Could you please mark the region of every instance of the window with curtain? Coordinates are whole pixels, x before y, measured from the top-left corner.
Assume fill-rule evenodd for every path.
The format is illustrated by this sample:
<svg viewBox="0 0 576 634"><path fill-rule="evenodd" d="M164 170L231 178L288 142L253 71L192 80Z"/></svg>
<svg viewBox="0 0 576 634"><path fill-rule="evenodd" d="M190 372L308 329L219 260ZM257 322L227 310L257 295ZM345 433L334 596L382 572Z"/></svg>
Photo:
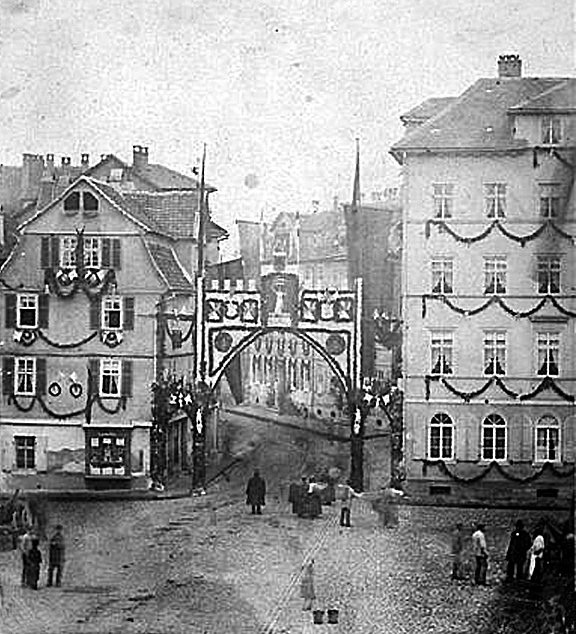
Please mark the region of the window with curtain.
<svg viewBox="0 0 576 634"><path fill-rule="evenodd" d="M434 183L432 186L433 195L434 217L444 219L451 218L453 213L454 189L454 183Z"/></svg>
<svg viewBox="0 0 576 634"><path fill-rule="evenodd" d="M560 293L561 258L557 255L537 255L537 283L538 293L543 294L555 294Z"/></svg>
<svg viewBox="0 0 576 634"><path fill-rule="evenodd" d="M484 375L504 375L506 372L506 331L486 331L484 334Z"/></svg>
<svg viewBox="0 0 576 634"><path fill-rule="evenodd" d="M436 258L431 261L432 283L432 294L449 294L453 293L453 258Z"/></svg>
<svg viewBox="0 0 576 634"><path fill-rule="evenodd" d="M490 256L484 258L484 294L505 294L507 286L507 261L506 256Z"/></svg>
<svg viewBox="0 0 576 634"><path fill-rule="evenodd" d="M453 374L453 334L450 332L438 331L431 333L431 374L438 375L449 374Z"/></svg>
<svg viewBox="0 0 576 634"><path fill-rule="evenodd" d="M544 416L538 421L535 431L536 436L535 441L535 460L538 462L557 462L561 460L560 451L560 427L556 418L552 416Z"/></svg>

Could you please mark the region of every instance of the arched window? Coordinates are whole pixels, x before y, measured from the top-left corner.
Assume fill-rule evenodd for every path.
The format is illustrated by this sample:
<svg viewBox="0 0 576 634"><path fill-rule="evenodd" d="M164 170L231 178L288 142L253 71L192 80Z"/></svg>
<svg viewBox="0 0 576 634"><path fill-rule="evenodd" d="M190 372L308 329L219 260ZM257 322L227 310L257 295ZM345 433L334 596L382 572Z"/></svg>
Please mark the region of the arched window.
<svg viewBox="0 0 576 634"><path fill-rule="evenodd" d="M507 428L506 423L500 415L496 414L490 414L484 420L482 424L482 460L490 461L497 460L505 460L507 452Z"/></svg>
<svg viewBox="0 0 576 634"><path fill-rule="evenodd" d="M445 460L452 460L454 456L454 427L452 419L447 414L439 413L432 417L429 428L429 449L428 453L430 459Z"/></svg>
<svg viewBox="0 0 576 634"><path fill-rule="evenodd" d="M550 415L545 415L537 423L535 431L535 462L557 462L561 460L560 443L560 426L556 418Z"/></svg>

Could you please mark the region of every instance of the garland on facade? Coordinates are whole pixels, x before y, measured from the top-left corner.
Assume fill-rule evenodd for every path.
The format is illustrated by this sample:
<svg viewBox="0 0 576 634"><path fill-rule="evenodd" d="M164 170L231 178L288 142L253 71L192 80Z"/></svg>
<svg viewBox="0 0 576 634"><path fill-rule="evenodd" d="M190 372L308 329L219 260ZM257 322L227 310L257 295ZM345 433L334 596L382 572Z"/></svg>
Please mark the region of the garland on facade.
<svg viewBox="0 0 576 634"><path fill-rule="evenodd" d="M194 320L192 321L186 334L179 336L181 331L177 330L171 330L168 325L167 320L164 320L164 327L165 331L169 336L172 343L173 348L179 348L184 343L189 340L193 333L195 326Z"/></svg>
<svg viewBox="0 0 576 634"><path fill-rule="evenodd" d="M108 408L104 403L99 395L92 397L85 407L74 411L63 413L56 412L49 407L43 398L39 395L23 398L30 398L30 402L26 405L21 403L16 395L11 395L10 399L10 403L14 405L21 413L29 413L32 409L37 401L41 408L48 416L60 420L85 416L88 410L94 402L98 404L101 409L106 413L112 415L117 414L121 409L125 409L126 405L126 396L121 396L114 408Z"/></svg>
<svg viewBox="0 0 576 634"><path fill-rule="evenodd" d="M550 471L557 477L562 478L573 477L575 470L573 467L565 471L558 469L554 464L547 462L537 471L527 476L523 477L514 475L510 470L504 469L500 463L493 461L488 465L479 473L473 476L465 477L457 475L454 471L449 468L443 460L436 461L424 460L424 466L435 465L446 475L456 482L470 484L478 481L486 477L490 471L495 470L507 480L519 483L527 483L538 479L543 475L545 471Z"/></svg>
<svg viewBox="0 0 576 634"><path fill-rule="evenodd" d="M440 382L453 394L468 403L473 399L483 394L491 385L496 385L506 394L512 398L522 401L530 400L534 398L544 391L549 389L555 392L561 398L569 402L574 402L576 397L566 392L556 383L552 377L547 376L530 392L523 394L514 391L505 384L501 377L497 376L493 376L488 379L483 386L476 390L468 392L461 391L454 386L443 376L427 375L425 378L425 397L427 401L430 399L430 382L435 381Z"/></svg>
<svg viewBox="0 0 576 634"><path fill-rule="evenodd" d="M531 316L539 311L549 302L561 313L568 317L576 317L576 312L567 309L561 305L555 297L551 295L547 295L540 300L535 306L528 310L524 311L519 311L515 310L508 305L501 296L492 296L479 306L475 308L465 309L455 304L445 295L426 294L422 296L422 318L425 318L427 313L427 301L431 299L442 302L452 310L457 313L464 316L473 316L482 312L493 305L498 305L508 314L516 318L523 318Z"/></svg>
<svg viewBox="0 0 576 634"><path fill-rule="evenodd" d="M98 336L98 331L94 331L90 334L84 338L76 342L67 343L63 343L54 341L47 336L41 329L37 329L38 337L50 346L60 349L71 349L79 347L89 342L93 339Z"/></svg>
<svg viewBox="0 0 576 634"><path fill-rule="evenodd" d="M110 293L112 289L116 284L116 275L114 270L110 269L105 272L84 271L80 275L77 269L74 269L69 272L62 270L56 272L52 269L46 269L44 283L51 293L55 294L60 298L69 298L74 296L78 291L82 290L91 301Z"/></svg>
<svg viewBox="0 0 576 634"><path fill-rule="evenodd" d="M564 231L551 220L547 219L540 227L530 234L522 236L516 235L510 232L499 219L493 221L480 233L475 236L463 236L459 234L447 223L443 220L439 219L428 219L425 224L425 235L427 239L431 236L431 226L437 226L440 232L446 232L457 241L464 244L469 245L485 239L491 234L494 229L498 229L502 235L524 247L526 243L530 242L536 239L547 229L551 229L564 238L571 241L576 245L576 237Z"/></svg>

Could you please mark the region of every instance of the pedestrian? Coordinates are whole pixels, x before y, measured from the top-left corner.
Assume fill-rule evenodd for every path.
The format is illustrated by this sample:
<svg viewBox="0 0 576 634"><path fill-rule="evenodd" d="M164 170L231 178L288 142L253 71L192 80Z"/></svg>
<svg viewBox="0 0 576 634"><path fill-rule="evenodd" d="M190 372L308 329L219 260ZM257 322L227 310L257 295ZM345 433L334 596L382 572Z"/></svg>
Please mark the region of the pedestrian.
<svg viewBox="0 0 576 634"><path fill-rule="evenodd" d="M464 546L464 542L463 523L458 522L452 532L451 546L452 562L452 571L451 576L452 580L462 580L464 577L462 569L462 554Z"/></svg>
<svg viewBox="0 0 576 634"><path fill-rule="evenodd" d="M246 503L251 506L251 513L261 515L262 511L261 507L265 505L266 485L264 480L260 475L258 470L255 470L252 477L249 479L246 490L247 501Z"/></svg>
<svg viewBox="0 0 576 634"><path fill-rule="evenodd" d="M336 487L336 497L340 503L340 526L347 527L351 527L351 511L352 503L354 498L361 498L363 494L358 494L350 485L350 480L345 484L338 484Z"/></svg>
<svg viewBox="0 0 576 634"><path fill-rule="evenodd" d="M541 583L543 574L543 562L545 547L545 543L541 528L538 528L536 532L536 536L528 552L529 556L529 566L528 575L530 580L534 585L538 585Z"/></svg>
<svg viewBox="0 0 576 634"><path fill-rule="evenodd" d="M302 569L301 577L300 594L304 601L302 610L311 610L312 608L313 602L316 597L314 587L314 559L312 559L308 562L303 564Z"/></svg>
<svg viewBox="0 0 576 634"><path fill-rule="evenodd" d="M302 500L307 491L308 487L307 477L302 477L300 483L291 483L289 491L289 501L292 505L292 513L298 515L300 514L301 504L302 506Z"/></svg>
<svg viewBox="0 0 576 634"><path fill-rule="evenodd" d="M32 537L32 544L29 552L27 556L27 571L28 575L27 584L31 589L37 590L40 572L40 568L42 561L42 556L39 547L39 539L36 537Z"/></svg>
<svg viewBox="0 0 576 634"><path fill-rule="evenodd" d="M476 530L472 536L473 549L476 561L475 576L475 585L486 585L488 554L486 541L483 524L477 524Z"/></svg>
<svg viewBox="0 0 576 634"><path fill-rule="evenodd" d="M53 585L54 570L56 573L55 584L58 588L61 584L63 571L65 560L65 544L62 525L58 524L55 528L55 532L50 539L49 544L49 562L47 586L50 587Z"/></svg>
<svg viewBox="0 0 576 634"><path fill-rule="evenodd" d="M507 564L507 581L513 581L514 579L521 580L525 578L525 571L527 554L531 544L531 539L529 534L525 529L522 520L518 520L511 534L506 556Z"/></svg>
<svg viewBox="0 0 576 634"><path fill-rule="evenodd" d="M28 584L28 557L32 544L32 534L29 527L25 527L23 533L19 536L18 546L21 556L22 567L21 578L21 582L22 588Z"/></svg>

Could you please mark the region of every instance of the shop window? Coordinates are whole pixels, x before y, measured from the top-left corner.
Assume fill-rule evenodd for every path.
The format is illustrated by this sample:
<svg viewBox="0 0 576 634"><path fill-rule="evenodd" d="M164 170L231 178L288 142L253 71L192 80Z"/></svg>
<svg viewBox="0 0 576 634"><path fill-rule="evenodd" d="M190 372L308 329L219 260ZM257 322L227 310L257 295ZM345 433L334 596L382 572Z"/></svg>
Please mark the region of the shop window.
<svg viewBox="0 0 576 634"><path fill-rule="evenodd" d="M129 475L129 469L128 458L129 454L128 447L128 439L126 434L119 432L106 432L93 432L89 437L87 451L88 449L88 475L95 476L125 476Z"/></svg>

